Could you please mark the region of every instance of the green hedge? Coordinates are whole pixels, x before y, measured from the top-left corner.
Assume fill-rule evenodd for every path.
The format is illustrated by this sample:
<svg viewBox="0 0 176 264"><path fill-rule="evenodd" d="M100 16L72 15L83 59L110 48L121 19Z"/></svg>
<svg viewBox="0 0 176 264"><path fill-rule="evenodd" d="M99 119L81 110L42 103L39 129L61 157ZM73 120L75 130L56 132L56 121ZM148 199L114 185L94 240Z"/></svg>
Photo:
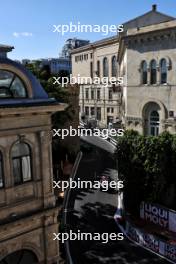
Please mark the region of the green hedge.
<svg viewBox="0 0 176 264"><path fill-rule="evenodd" d="M152 136L141 136L135 131L130 130L125 132L124 136L118 138L117 151L116 149L115 157L118 162L119 178L124 181L124 189L125 205L129 210L138 213L140 201L143 200L162 204L168 206L168 202L166 195L172 186L174 189L176 185L176 135L171 135L167 131L156 137ZM169 206L174 208L174 202L172 197Z"/></svg>

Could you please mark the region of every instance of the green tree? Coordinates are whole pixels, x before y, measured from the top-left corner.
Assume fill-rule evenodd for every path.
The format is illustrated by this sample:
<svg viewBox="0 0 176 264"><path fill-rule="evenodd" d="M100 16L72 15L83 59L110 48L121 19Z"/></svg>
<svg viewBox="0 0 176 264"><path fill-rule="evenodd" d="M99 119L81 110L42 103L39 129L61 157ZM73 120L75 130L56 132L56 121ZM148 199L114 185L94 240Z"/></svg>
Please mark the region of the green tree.
<svg viewBox="0 0 176 264"><path fill-rule="evenodd" d="M125 203L127 210L132 211L136 214L140 213L139 212L139 206L141 201L143 200L162 204L166 206L167 200L165 195L169 189L171 185L176 187L176 178L175 174L176 164L176 136L165 132L160 135L156 137L150 136L145 137L140 135L136 132L132 131L126 131L123 137L119 138L118 141L116 153L115 155L118 162L119 177L124 181L124 197ZM174 207L174 202L172 201L171 207Z"/></svg>

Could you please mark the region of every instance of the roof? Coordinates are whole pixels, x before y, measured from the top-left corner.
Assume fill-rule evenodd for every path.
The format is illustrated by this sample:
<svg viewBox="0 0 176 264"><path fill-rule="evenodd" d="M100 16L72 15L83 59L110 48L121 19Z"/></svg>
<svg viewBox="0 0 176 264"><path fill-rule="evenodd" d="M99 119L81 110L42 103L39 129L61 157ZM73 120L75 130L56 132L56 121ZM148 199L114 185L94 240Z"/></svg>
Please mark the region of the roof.
<svg viewBox="0 0 176 264"><path fill-rule="evenodd" d="M151 10L148 12L131 20L127 21L128 22L123 23L124 27L124 31L127 31L128 29L139 28L158 24L175 20L175 18L171 16L167 15L157 11L157 6L155 5L153 5ZM117 35L114 36L106 38L90 43L89 44L72 50L71 53L72 54L78 53L81 52L92 49L96 47L104 45L108 45L114 42L118 42L119 40L119 36Z"/></svg>
<svg viewBox="0 0 176 264"><path fill-rule="evenodd" d="M89 49L93 49L92 48L104 45L108 45L112 43L118 42L119 37L117 36L119 35L117 35L110 37L106 38L90 43L87 45L85 45L83 46L72 50L71 53L72 54L84 51Z"/></svg>
<svg viewBox="0 0 176 264"><path fill-rule="evenodd" d="M175 18L159 12L157 11L157 7L158 6L154 5L152 6L152 10L142 15L135 18L124 23L123 22L124 27L124 31L125 31L132 28L139 28L157 24L170 21L173 20L175 20Z"/></svg>
<svg viewBox="0 0 176 264"><path fill-rule="evenodd" d="M32 90L32 97L30 98L12 99L14 98L6 99L0 99L0 103L1 107L4 106L11 106L25 105L25 106L33 104L34 105L38 104L39 105L46 105L56 103L56 100L48 97L48 95L43 88L35 76L21 64L6 58L0 58L0 65L2 64L11 65L18 69L19 70L24 74L31 84Z"/></svg>

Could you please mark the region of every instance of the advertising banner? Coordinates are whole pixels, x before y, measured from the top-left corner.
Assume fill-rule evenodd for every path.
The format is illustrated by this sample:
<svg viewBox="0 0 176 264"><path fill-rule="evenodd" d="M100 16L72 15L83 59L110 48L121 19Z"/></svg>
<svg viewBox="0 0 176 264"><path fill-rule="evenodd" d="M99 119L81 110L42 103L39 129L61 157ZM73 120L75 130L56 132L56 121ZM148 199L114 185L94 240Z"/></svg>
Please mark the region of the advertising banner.
<svg viewBox="0 0 176 264"><path fill-rule="evenodd" d="M145 220L164 228L174 232L176 232L176 212L172 210L170 210L161 206L149 203L142 202L140 208L140 217Z"/></svg>
<svg viewBox="0 0 176 264"><path fill-rule="evenodd" d="M156 237L151 234L147 234L144 230L139 229L133 226L131 223L127 222L126 223L126 234L128 238L142 246L142 247L152 251L153 252L164 257L168 260L173 263L176 263L176 245L173 245L165 242Z"/></svg>
<svg viewBox="0 0 176 264"><path fill-rule="evenodd" d="M126 227L127 236L132 239L132 240L149 249L157 253L159 253L159 240L156 239L153 235L149 234L148 234L137 228L132 226L128 221Z"/></svg>
<svg viewBox="0 0 176 264"><path fill-rule="evenodd" d="M170 245L166 243L165 244L165 249L164 256L168 259L176 263L176 245Z"/></svg>

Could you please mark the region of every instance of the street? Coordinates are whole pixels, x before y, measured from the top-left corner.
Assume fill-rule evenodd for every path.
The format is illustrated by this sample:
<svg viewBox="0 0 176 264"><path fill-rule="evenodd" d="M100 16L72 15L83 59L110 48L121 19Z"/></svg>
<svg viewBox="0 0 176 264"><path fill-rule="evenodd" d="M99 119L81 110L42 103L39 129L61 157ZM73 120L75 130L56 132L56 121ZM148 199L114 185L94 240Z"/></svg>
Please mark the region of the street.
<svg viewBox="0 0 176 264"><path fill-rule="evenodd" d="M104 192L100 190L82 190L75 190L70 198L72 206L74 207L73 211L69 215L69 228L75 232L79 231L86 233L116 233L120 232L114 220L114 215L116 211L117 201L117 194L113 194L108 192ZM110 241L106 244L101 241L77 241L79 240L69 242L70 253L74 264L97 264L101 263L108 264L151 264L156 263L161 264L168 263L167 261L145 250L126 239L119 241ZM83 180L87 180L94 179L94 175L102 175L105 173L114 174L115 170L115 165L110 156L103 150L95 152L95 148L92 152L84 154L76 175ZM100 158L95 159L96 156Z"/></svg>

